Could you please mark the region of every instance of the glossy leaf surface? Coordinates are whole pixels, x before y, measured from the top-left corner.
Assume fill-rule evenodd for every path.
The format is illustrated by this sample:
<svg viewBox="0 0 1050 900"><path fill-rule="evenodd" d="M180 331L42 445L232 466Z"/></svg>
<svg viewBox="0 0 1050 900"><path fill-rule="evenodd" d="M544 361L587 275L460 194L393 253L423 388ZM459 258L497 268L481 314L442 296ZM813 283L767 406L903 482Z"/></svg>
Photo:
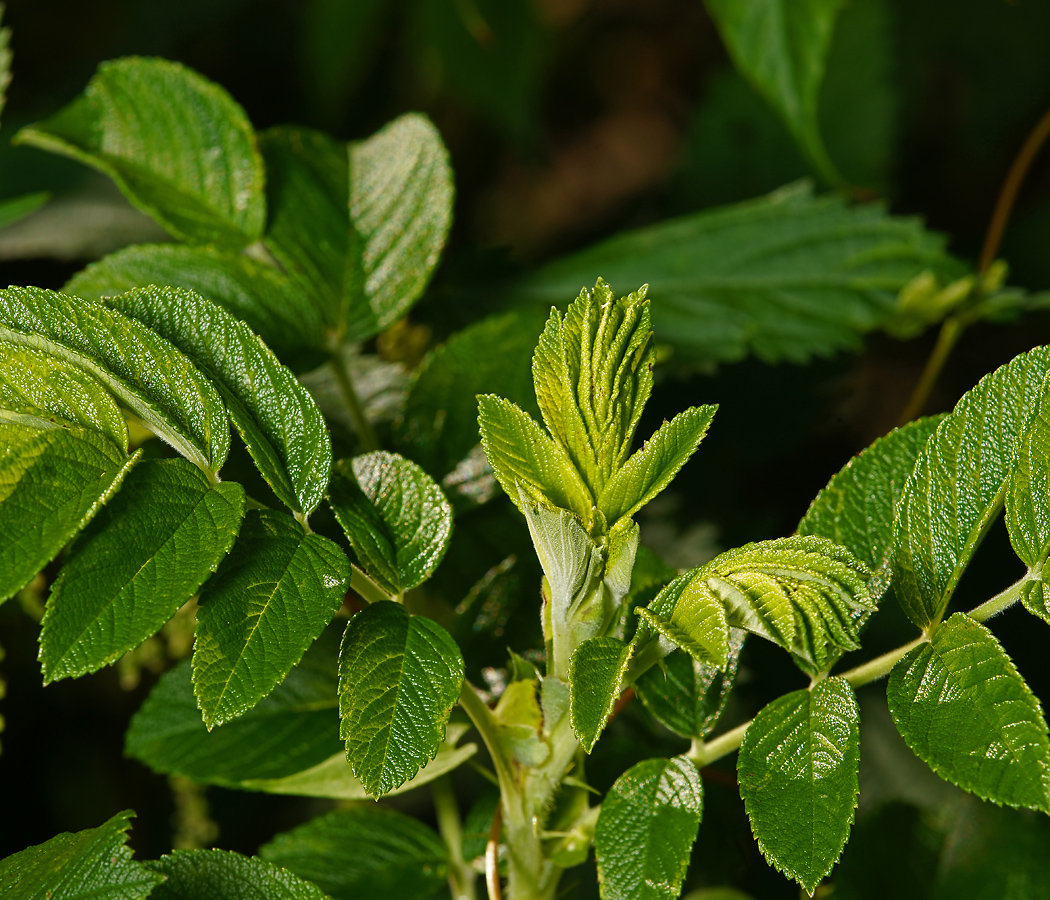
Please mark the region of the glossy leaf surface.
<svg viewBox="0 0 1050 900"><path fill-rule="evenodd" d="M150 897L156 900L325 900L325 894L316 886L277 866L255 857L246 857L234 852L216 849L212 850L178 850L149 863L151 869L166 878Z"/></svg>
<svg viewBox="0 0 1050 900"><path fill-rule="evenodd" d="M569 672L569 681L571 692L571 718L573 729L583 748L590 753L609 719L620 693L622 682L630 656L630 645L613 637L595 637L585 641L577 647L572 657Z"/></svg>
<svg viewBox="0 0 1050 900"><path fill-rule="evenodd" d="M737 766L740 789L756 840L767 860L811 894L837 861L848 838L859 791L858 775L860 746L859 709L852 689L845 679L834 677L821 681L811 689L788 693L764 707L749 725L740 748Z"/></svg>
<svg viewBox="0 0 1050 900"><path fill-rule="evenodd" d="M727 662L729 633L725 608L720 598L712 591L703 577L693 570L676 578L658 593L648 607L640 607L635 611L651 631L658 633L685 651L695 660L722 668Z"/></svg>
<svg viewBox="0 0 1050 900"><path fill-rule="evenodd" d="M40 638L40 655L45 683L94 671L112 662L153 634L193 596L233 545L244 512L245 496L241 486L231 481L212 485L200 470L181 459L143 461L129 473L121 489L78 538L50 592Z"/></svg>

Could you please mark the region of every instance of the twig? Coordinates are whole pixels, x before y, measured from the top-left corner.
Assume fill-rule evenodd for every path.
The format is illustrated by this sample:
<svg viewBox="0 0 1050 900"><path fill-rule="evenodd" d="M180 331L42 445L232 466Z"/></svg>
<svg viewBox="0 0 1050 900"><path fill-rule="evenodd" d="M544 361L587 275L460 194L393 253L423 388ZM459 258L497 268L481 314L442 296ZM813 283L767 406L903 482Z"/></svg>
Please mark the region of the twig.
<svg viewBox="0 0 1050 900"><path fill-rule="evenodd" d="M489 900L502 900L498 862L498 854L499 840L502 823L501 807L497 804L489 834L485 856L485 873L488 896Z"/></svg>

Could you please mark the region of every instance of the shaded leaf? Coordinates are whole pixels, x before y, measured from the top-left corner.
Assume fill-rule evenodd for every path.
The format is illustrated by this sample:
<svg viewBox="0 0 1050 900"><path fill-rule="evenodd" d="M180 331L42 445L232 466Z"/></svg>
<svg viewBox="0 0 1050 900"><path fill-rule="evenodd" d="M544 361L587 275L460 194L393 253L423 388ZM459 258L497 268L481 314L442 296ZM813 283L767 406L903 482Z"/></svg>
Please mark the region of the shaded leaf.
<svg viewBox="0 0 1050 900"><path fill-rule="evenodd" d="M306 534L298 522L286 514L268 510L251 512L246 516L233 550L200 594L193 662L193 687L205 722L210 729L246 712L278 685L332 618L345 597L350 575L349 562L336 544L318 534Z"/></svg>
<svg viewBox="0 0 1050 900"><path fill-rule="evenodd" d="M614 637L595 637L585 641L577 647L572 656L569 672L569 681L571 692L571 718L573 730L586 752L590 753L609 719L622 688L623 679L631 653L631 646Z"/></svg>
<svg viewBox="0 0 1050 900"><path fill-rule="evenodd" d="M445 887L448 867L448 852L443 842L433 830L415 819L391 809L373 805L333 811L277 836L258 850L260 857L315 883L335 900L355 900L388 896L404 900L425 900Z"/></svg>
<svg viewBox="0 0 1050 900"><path fill-rule="evenodd" d="M673 900L677 898L688 866L693 843L696 839L702 812L702 783L694 764L685 757L670 759L650 759L637 764L619 777L604 799L595 829L594 842L602 900Z"/></svg>
<svg viewBox="0 0 1050 900"><path fill-rule="evenodd" d="M890 711L899 730L911 749L943 778L984 799L1011 806L1050 811L1050 745L1040 704L989 629L958 612L934 632L931 640L910 651L891 671L887 692Z"/></svg>
<svg viewBox="0 0 1050 900"><path fill-rule="evenodd" d="M233 545L244 512L245 495L242 487L232 481L213 485L199 469L182 459L142 461L126 478L122 488L78 538L51 589L40 637L40 654L45 684L66 677L77 677L112 662L156 632L201 586Z"/></svg>
<svg viewBox="0 0 1050 900"><path fill-rule="evenodd" d="M49 201L51 195L47 192L35 192L0 201L0 229L12 225L33 213Z"/></svg>
<svg viewBox="0 0 1050 900"><path fill-rule="evenodd" d="M165 881L156 888L151 896L155 900L325 900L325 894L316 886L295 876L291 872L258 858L246 857L231 851L215 850L177 850L148 864L151 869L164 877Z"/></svg>
<svg viewBox="0 0 1050 900"><path fill-rule="evenodd" d="M463 661L457 646L441 626L422 616L411 616L400 604L380 600L352 618L343 640L339 664L340 736L346 741L346 758L369 793L379 797L404 783L437 754L451 710L458 698L464 675Z"/></svg>
<svg viewBox="0 0 1050 900"><path fill-rule="evenodd" d="M222 88L179 64L159 59L130 57L103 63L81 96L49 119L23 129L16 140L73 158L109 175L133 205L148 214L177 238L198 243L218 243L239 248L260 237L265 221L264 172L255 137L245 113Z"/></svg>
<svg viewBox="0 0 1050 900"><path fill-rule="evenodd" d="M788 693L764 707L749 725L740 748L737 767L740 789L756 840L767 861L812 894L837 861L848 838L859 793L858 773L860 744L859 710L852 688L843 678L833 677L821 681L811 689Z"/></svg>

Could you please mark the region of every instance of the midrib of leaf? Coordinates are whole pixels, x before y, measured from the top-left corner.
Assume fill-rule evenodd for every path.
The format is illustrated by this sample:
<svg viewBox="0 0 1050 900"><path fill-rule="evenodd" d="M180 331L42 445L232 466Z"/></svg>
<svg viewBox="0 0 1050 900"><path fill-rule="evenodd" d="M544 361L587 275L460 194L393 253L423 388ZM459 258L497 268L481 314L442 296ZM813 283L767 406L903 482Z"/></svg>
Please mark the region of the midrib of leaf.
<svg viewBox="0 0 1050 900"><path fill-rule="evenodd" d="M405 635L404 646L400 655L401 662L398 671L391 718L387 736L383 744L381 770L385 768L394 722L397 712L403 680L405 663L407 656L408 641L411 633L411 619L408 619ZM389 655L386 660L393 659Z"/></svg>

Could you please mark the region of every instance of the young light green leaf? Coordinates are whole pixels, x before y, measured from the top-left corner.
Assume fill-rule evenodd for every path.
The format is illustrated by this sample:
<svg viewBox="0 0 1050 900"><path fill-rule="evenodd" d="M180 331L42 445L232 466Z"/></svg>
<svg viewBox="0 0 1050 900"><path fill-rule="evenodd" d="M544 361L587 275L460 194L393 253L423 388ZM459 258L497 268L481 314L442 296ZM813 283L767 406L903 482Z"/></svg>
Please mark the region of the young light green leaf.
<svg viewBox="0 0 1050 900"><path fill-rule="evenodd" d="M842 181L826 152L818 127L817 102L836 16L845 0L817 0L802 4L784 0L706 0L706 6L719 29L736 67L762 93L781 116L817 170L825 179L835 185Z"/></svg>
<svg viewBox="0 0 1050 900"><path fill-rule="evenodd" d="M548 306L572 295L597 272L617 285L650 281L655 333L674 348L677 360L704 365L741 359L751 352L767 362L790 361L799 363L844 349L860 349L860 335L884 324L894 312L897 292L926 269L951 281L964 270L945 253L943 237L924 230L917 219L890 217L879 204L849 205L838 196L813 197L810 185L795 184L749 203L705 211L613 237L547 265L521 283L515 295Z"/></svg>
<svg viewBox="0 0 1050 900"><path fill-rule="evenodd" d="M263 264L246 255L209 247L199 247L174 244L141 244L124 248L90 265L74 276L63 288L64 293L91 300L98 300L152 285L166 285L192 290L222 307L246 324L272 347L279 351L322 347L324 339L324 325L317 307L296 283L272 266Z"/></svg>
<svg viewBox="0 0 1050 900"><path fill-rule="evenodd" d="M126 844L132 811L126 810L115 815L99 827L78 832L60 834L44 843L13 854L0 862L0 891L7 900L133 900L145 899L164 878L132 859L132 851Z"/></svg>
<svg viewBox="0 0 1050 900"><path fill-rule="evenodd" d="M493 395L482 395L478 397L479 422L482 444L488 461L505 492L520 509L521 505L519 489L532 499L544 504L571 511L584 522L589 521L593 507L593 500L579 473L563 448L549 437L542 427L516 405Z"/></svg>
<svg viewBox="0 0 1050 900"><path fill-rule="evenodd" d="M268 347L245 325L228 312L190 291L172 288L147 287L112 299L111 304L125 315L151 328L192 359L215 383L226 404L231 419L264 478L281 501L294 510L309 516L324 496L331 464L331 447L324 418L307 390L298 382L292 372L280 364Z"/></svg>
<svg viewBox="0 0 1050 900"><path fill-rule="evenodd" d="M609 522L614 523L623 517L630 517L649 502L669 484L699 445L705 435L716 410L716 406L691 407L663 424L647 442L620 467L605 485L598 499L598 506Z"/></svg>
<svg viewBox="0 0 1050 900"><path fill-rule="evenodd" d="M138 453L128 457L113 443L98 432L73 426L32 427L7 420L0 413L0 445L9 450L0 457L0 601L5 600L26 585L61 549L71 538L84 528L118 489L121 482L138 458Z"/></svg>
<svg viewBox="0 0 1050 900"><path fill-rule="evenodd" d="M317 884L334 900L361 900L365 898L395 897L399 900L425 900L445 887L449 860L447 847L432 829L410 816L376 805L362 806L333 811L277 836L259 849L259 856Z"/></svg>
<svg viewBox="0 0 1050 900"><path fill-rule="evenodd" d="M245 495L242 487L232 481L213 485L199 469L182 459L145 460L129 473L121 489L77 539L50 591L40 637L40 654L45 684L67 677L77 677L112 662L156 632L198 590L233 545L244 512Z"/></svg>
<svg viewBox="0 0 1050 900"><path fill-rule="evenodd" d="M194 690L206 725L211 729L246 712L278 685L332 618L345 597L350 577L350 563L336 544L318 534L305 534L300 524L287 514L266 510L247 514L232 552L200 594L193 662Z"/></svg>
<svg viewBox="0 0 1050 900"><path fill-rule="evenodd" d="M682 650L674 651L664 658L662 665L649 668L634 684L635 693L653 716L670 730L684 737L702 739L711 732L724 710L735 682L740 653L746 633L739 629L730 629L728 658L724 670L698 661Z"/></svg>
<svg viewBox="0 0 1050 900"><path fill-rule="evenodd" d="M660 591L647 607L637 607L636 611L647 627L684 650L695 660L722 669L727 665L729 646L729 627L722 599L714 591L700 570L691 570L676 578Z"/></svg>
<svg viewBox="0 0 1050 900"><path fill-rule="evenodd" d="M253 780L280 779L310 769L343 750L338 734L336 665L338 656L338 636L332 629L321 636L273 692L240 718L209 731L202 719L193 690L190 660L182 662L161 677L130 723L125 740L125 755L141 761L157 773L183 775L199 782L236 787Z"/></svg>
<svg viewBox="0 0 1050 900"><path fill-rule="evenodd" d="M766 859L781 872L798 882L811 896L836 863L848 838L859 793L859 709L851 685L840 677L822 680L811 689L788 693L764 707L749 725L740 748L737 767L740 789L756 840Z"/></svg>
<svg viewBox="0 0 1050 900"><path fill-rule="evenodd" d="M157 434L190 461L215 474L221 468L229 449L230 435L225 408L213 385L182 353L146 327L105 306L44 289L29 287L0 290L0 339L52 355L92 376Z"/></svg>
<svg viewBox="0 0 1050 900"><path fill-rule="evenodd" d="M258 858L246 857L231 851L215 850L179 850L148 863L149 868L165 878L151 895L151 900L327 900L321 889L284 869Z"/></svg>
<svg viewBox="0 0 1050 900"><path fill-rule="evenodd" d="M1050 348L1042 347L1025 353L988 375L964 395L926 443L903 489L893 533L893 581L896 593L907 615L921 629L939 622L974 551L1003 508L1016 441L1042 393L1044 379L1050 368Z"/></svg>
<svg viewBox="0 0 1050 900"><path fill-rule="evenodd" d="M886 696L895 722L910 748L941 777L978 796L1002 804L1050 812L1050 747L1040 704L992 633L984 626L958 612L934 632L931 640L912 650L891 672Z"/></svg>
<svg viewBox="0 0 1050 900"><path fill-rule="evenodd" d="M128 447L128 432L126 420L113 398L98 381L82 370L63 360L26 346L0 342L0 408L17 413L22 412L46 417L50 415L82 427L99 431L126 454Z"/></svg>
<svg viewBox="0 0 1050 900"><path fill-rule="evenodd" d="M354 772L372 796L380 796L403 784L436 756L452 707L458 698L464 675L464 664L458 647L442 627L424 616L412 616L399 604L380 600L356 615L347 627L340 654L339 676L340 736L346 741L346 756Z"/></svg>
<svg viewBox="0 0 1050 900"><path fill-rule="evenodd" d="M430 576L441 561L451 536L452 522L451 507L438 485L415 463L383 450L337 462L329 491L329 503L364 568L388 591L395 595L418 586Z"/></svg>
<svg viewBox="0 0 1050 900"><path fill-rule="evenodd" d="M573 730L586 752L590 753L608 721L621 691L623 679L631 653L631 646L614 637L595 637L582 642L573 653L569 670L569 682L571 693L571 719Z"/></svg>
<svg viewBox="0 0 1050 900"><path fill-rule="evenodd" d="M689 863L692 847L697 835L702 812L702 783L694 764L684 756L671 759L650 759L634 765L617 780L604 799L595 829L594 842L602 900L672 900L678 896Z"/></svg>
<svg viewBox="0 0 1050 900"><path fill-rule="evenodd" d="M871 591L877 600L889 585L889 556L892 545L892 530L895 507L919 453L944 416L934 416L913 421L877 440L845 465L816 497L798 526L798 534L822 536L848 548L855 557L876 571Z"/></svg>
<svg viewBox="0 0 1050 900"><path fill-rule="evenodd" d="M845 548L819 536L795 536L747 545L722 554L698 570L696 575L725 605L729 624L758 634L790 651L801 669L812 675L827 670L842 650L857 649L861 618L876 607L868 586L872 571Z"/></svg>
<svg viewBox="0 0 1050 900"><path fill-rule="evenodd" d="M146 213L177 238L197 243L218 243L240 249L260 236L265 223L264 173L253 130L243 110L222 88L179 64L159 59L131 57L103 63L81 96L49 119L18 132L17 141L67 156L94 167L111 177L132 204Z"/></svg>

